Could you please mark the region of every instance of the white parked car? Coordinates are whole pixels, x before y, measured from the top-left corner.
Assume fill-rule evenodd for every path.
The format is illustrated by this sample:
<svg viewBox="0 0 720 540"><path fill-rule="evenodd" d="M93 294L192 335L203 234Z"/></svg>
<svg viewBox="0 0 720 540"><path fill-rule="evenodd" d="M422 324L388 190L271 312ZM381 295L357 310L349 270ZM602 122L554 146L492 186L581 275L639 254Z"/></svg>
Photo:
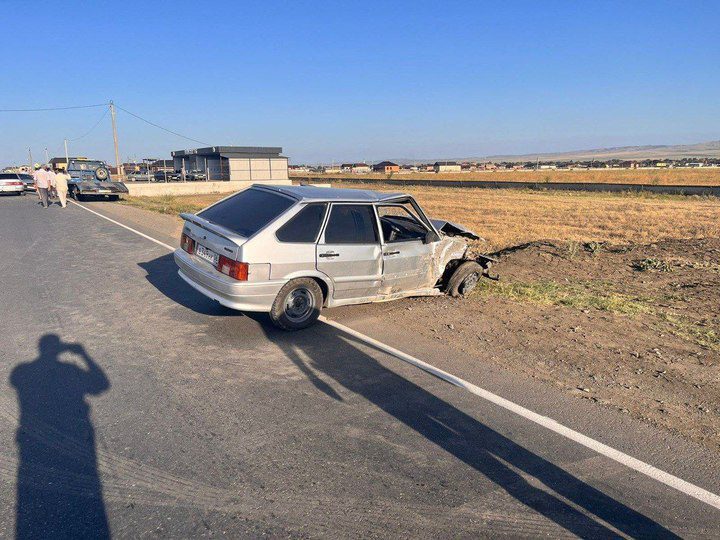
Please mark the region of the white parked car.
<svg viewBox="0 0 720 540"><path fill-rule="evenodd" d="M25 185L19 173L0 173L0 193L9 193L21 195L25 195Z"/></svg>

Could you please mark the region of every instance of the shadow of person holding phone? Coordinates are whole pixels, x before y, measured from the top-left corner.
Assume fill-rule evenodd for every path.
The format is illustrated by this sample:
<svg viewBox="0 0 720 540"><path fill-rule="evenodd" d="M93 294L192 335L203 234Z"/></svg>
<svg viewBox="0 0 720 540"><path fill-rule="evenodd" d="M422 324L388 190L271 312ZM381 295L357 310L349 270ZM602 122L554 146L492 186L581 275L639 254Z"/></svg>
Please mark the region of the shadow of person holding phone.
<svg viewBox="0 0 720 540"><path fill-rule="evenodd" d="M90 406L84 396L101 394L110 388L110 383L103 371L80 344L63 342L56 334L45 334L39 341L39 356L34 360L18 365L11 373L10 382L16 391L20 409L20 421L16 436L19 459L17 478L16 517L16 535L17 539L36 538L109 538L110 534L97 465L94 430L90 414ZM82 360L84 367L59 360L62 353L74 355Z"/></svg>

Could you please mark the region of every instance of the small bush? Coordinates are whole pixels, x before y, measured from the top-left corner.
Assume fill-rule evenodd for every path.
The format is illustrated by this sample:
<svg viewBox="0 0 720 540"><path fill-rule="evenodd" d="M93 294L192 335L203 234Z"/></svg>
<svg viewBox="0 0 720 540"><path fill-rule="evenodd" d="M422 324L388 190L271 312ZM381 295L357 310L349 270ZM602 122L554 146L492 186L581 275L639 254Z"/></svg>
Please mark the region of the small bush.
<svg viewBox="0 0 720 540"><path fill-rule="evenodd" d="M603 249L603 242L601 242L591 241L584 244L583 245L584 250L594 255Z"/></svg>
<svg viewBox="0 0 720 540"><path fill-rule="evenodd" d="M672 271L672 267L669 262L661 259L651 258L646 258L641 260L635 261L633 262L632 266L635 270L643 272L647 271L670 272Z"/></svg>
<svg viewBox="0 0 720 540"><path fill-rule="evenodd" d="M572 260L576 257L579 251L579 247L580 247L579 243L574 241L570 241L567 246L568 252L568 257L571 261Z"/></svg>

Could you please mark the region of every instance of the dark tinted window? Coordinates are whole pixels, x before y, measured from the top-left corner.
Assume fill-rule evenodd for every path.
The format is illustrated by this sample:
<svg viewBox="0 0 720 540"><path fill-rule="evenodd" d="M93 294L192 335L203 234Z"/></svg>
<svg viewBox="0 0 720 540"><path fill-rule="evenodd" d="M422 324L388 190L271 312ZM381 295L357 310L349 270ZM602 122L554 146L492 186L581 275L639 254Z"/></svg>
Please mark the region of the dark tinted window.
<svg viewBox="0 0 720 540"><path fill-rule="evenodd" d="M249 189L219 203L199 213L200 217L230 230L244 237L249 237L269 223L295 203L293 199L271 192L258 189Z"/></svg>
<svg viewBox="0 0 720 540"><path fill-rule="evenodd" d="M370 244L378 242L375 217L372 206L368 205L333 205L325 234L325 244Z"/></svg>
<svg viewBox="0 0 720 540"><path fill-rule="evenodd" d="M0 179L7 180L11 179L12 180L17 180L18 178L18 176L16 174L12 173L0 173Z"/></svg>
<svg viewBox="0 0 720 540"><path fill-rule="evenodd" d="M276 234L277 238L283 242L295 242L314 243L316 240L325 215L327 204L309 204L299 212L279 229Z"/></svg>

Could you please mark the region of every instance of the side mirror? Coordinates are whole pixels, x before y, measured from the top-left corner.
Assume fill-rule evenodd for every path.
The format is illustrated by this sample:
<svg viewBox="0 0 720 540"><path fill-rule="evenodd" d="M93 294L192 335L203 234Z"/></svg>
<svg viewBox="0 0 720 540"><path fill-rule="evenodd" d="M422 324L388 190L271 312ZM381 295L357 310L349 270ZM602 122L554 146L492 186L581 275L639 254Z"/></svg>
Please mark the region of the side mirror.
<svg viewBox="0 0 720 540"><path fill-rule="evenodd" d="M423 239L423 244L428 244L433 242L437 240L437 238L436 234L432 231L427 231Z"/></svg>

